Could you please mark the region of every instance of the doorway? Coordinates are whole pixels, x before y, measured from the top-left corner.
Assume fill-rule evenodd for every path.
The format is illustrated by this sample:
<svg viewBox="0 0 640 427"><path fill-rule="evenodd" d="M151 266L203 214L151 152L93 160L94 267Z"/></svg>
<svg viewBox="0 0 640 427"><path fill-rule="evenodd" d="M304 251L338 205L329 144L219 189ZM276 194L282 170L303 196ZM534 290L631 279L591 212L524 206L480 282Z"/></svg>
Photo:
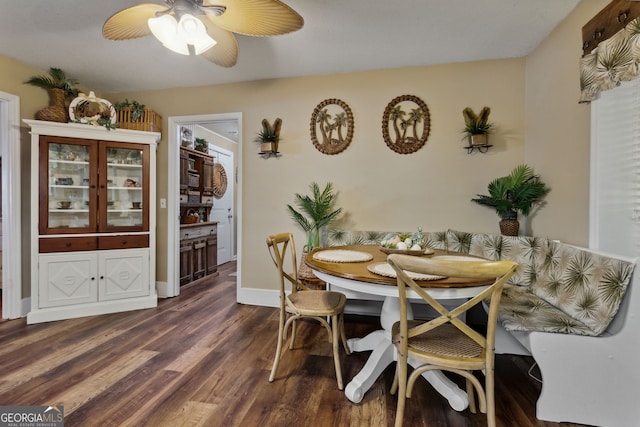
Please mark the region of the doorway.
<svg viewBox="0 0 640 427"><path fill-rule="evenodd" d="M2 199L1 213L2 217L2 291L2 319L13 319L26 315L27 308L25 303L25 310L22 309L22 246L21 237L22 225L21 214L20 137L20 116L19 97L0 91L0 161L2 165L1 171Z"/></svg>
<svg viewBox="0 0 640 427"><path fill-rule="evenodd" d="M215 145L209 144L209 154L214 155L215 163L219 165L220 169L218 173L224 173L227 181L230 180L232 185L228 186L224 193L221 192L214 197L214 201L210 216L208 220L218 222L217 227L217 241L218 251L217 256L218 264L223 264L236 258L235 247L234 195L233 174L235 157L233 152Z"/></svg>
<svg viewBox="0 0 640 427"><path fill-rule="evenodd" d="M218 221L224 220L228 222L231 239L227 246L231 257L237 253L237 268L240 272L241 260L241 254L242 184L241 174L242 154L242 113L227 113L193 116L176 116L168 118L168 183L167 206L168 212L167 225L168 229L167 244L167 287L160 295L170 297L176 296L180 294L179 277L179 235L180 229L179 216L180 128L184 126L201 126L208 129L213 129L218 125L225 128L232 128L236 131L237 149L235 157L235 164L225 166L228 183L235 187L233 202L231 213L225 208L226 213L219 213L221 219L214 219ZM220 154L225 154L225 150L218 148ZM220 162L228 160L221 155ZM215 198L214 208L219 199ZM237 283L241 283L239 276Z"/></svg>

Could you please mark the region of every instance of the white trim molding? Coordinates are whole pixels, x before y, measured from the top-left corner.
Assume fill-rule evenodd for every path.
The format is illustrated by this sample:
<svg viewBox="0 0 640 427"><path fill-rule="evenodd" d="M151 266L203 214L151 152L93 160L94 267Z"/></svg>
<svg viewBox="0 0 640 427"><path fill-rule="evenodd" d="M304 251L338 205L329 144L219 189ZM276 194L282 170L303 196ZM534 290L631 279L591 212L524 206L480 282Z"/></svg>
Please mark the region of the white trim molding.
<svg viewBox="0 0 640 427"><path fill-rule="evenodd" d="M20 97L0 91L0 122L9 126L0 126L0 155L3 166L2 171L2 239L3 244L2 257L3 268L2 273L3 288L2 305L2 318L12 319L25 316L28 310L24 309L25 305L22 300L22 244L21 233L22 227L21 212L20 145L21 134L20 121Z"/></svg>
<svg viewBox="0 0 640 427"><path fill-rule="evenodd" d="M233 112L231 113L168 117L168 130L167 145L168 155L167 214L167 278L166 285L159 289L159 297L171 297L179 295L180 291L179 276L179 234L180 230L179 219L179 170L180 141L178 130L178 125L197 124L219 121L237 120L238 128L237 178L236 186L237 190L237 206L236 215L238 224L236 237L237 247L237 291L239 296L241 292L242 250L242 128L242 112Z"/></svg>

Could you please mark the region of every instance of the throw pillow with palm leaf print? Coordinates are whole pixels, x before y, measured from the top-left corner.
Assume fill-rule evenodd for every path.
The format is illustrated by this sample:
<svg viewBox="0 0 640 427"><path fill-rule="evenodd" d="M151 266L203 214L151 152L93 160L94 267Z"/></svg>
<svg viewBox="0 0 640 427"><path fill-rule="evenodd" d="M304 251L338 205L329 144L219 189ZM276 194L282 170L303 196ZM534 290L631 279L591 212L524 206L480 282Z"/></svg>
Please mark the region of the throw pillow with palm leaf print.
<svg viewBox="0 0 640 427"><path fill-rule="evenodd" d="M510 279L508 283L523 286L532 286L537 279L539 268L543 261L545 253L543 249L547 247L548 243L548 239L543 237L521 236L501 236L500 257L495 259L508 260L518 263L519 267L516 273Z"/></svg>
<svg viewBox="0 0 640 427"><path fill-rule="evenodd" d="M592 336L596 335L589 327L532 293L529 287L506 284L504 288L499 309L499 320L506 331L534 331Z"/></svg>
<svg viewBox="0 0 640 427"><path fill-rule="evenodd" d="M464 232L450 229L447 232L447 250L462 253L470 254L471 245L473 234L468 232Z"/></svg>
<svg viewBox="0 0 640 427"><path fill-rule="evenodd" d="M451 229L447 231L447 240L448 250L477 256L492 260L500 260L502 241L501 236L488 234L463 232Z"/></svg>
<svg viewBox="0 0 640 427"><path fill-rule="evenodd" d="M543 268L533 287L534 293L541 298L583 323L598 335L604 332L618 310L629 283L634 267L633 263L597 254L588 250L556 242L550 242L548 253L545 254Z"/></svg>
<svg viewBox="0 0 640 427"><path fill-rule="evenodd" d="M446 250L447 248L447 232L423 232L423 240L425 248L437 249Z"/></svg>

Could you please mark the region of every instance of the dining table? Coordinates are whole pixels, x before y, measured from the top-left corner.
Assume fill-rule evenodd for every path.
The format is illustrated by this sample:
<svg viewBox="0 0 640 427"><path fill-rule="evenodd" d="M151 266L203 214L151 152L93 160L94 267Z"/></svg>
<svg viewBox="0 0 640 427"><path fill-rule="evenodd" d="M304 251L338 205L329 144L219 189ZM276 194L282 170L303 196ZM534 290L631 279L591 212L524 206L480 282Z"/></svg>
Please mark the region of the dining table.
<svg viewBox="0 0 640 427"><path fill-rule="evenodd" d="M396 349L392 342L391 331L393 324L399 320L400 316L399 298L395 273L387 261L388 253L396 252L400 253L409 251L393 251L374 245L349 245L314 249L306 256L305 261L317 277L327 283L327 288L336 291L347 290L346 295L356 293L361 297L372 296L383 297L383 303L379 318L382 329L374 331L361 338L351 338L346 341L352 352L372 351L362 370L345 386L345 396L354 403L361 402L365 394L385 369L398 359ZM438 300L469 299L488 287L490 283L469 279L449 277L434 280L431 276L421 280L419 274L413 279L432 296ZM440 371L427 371L422 376L446 399L454 410L461 411L468 407L469 401L467 394ZM427 249L421 252L411 251L412 255L451 260L483 260L466 254L436 249ZM408 289L407 298L423 301L416 293ZM411 320L413 316L410 303L406 314ZM409 365L418 366L419 362L409 359Z"/></svg>

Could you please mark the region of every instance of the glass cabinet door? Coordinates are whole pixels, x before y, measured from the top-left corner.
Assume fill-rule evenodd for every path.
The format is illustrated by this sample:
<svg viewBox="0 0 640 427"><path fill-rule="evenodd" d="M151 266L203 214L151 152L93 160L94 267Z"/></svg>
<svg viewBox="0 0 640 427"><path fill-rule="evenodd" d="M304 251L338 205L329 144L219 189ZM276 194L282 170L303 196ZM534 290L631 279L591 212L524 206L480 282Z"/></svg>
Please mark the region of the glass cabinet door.
<svg viewBox="0 0 640 427"><path fill-rule="evenodd" d="M102 167L100 174L99 210L100 212L99 231L148 231L148 182L149 167L148 162L149 150L148 146L136 144L102 142L101 149Z"/></svg>
<svg viewBox="0 0 640 427"><path fill-rule="evenodd" d="M41 178L39 230L41 234L72 233L90 232L96 230L96 218L91 213L95 208L97 170L90 167L95 161L97 153L95 146L85 141L66 138L47 137L41 140L40 148L41 152Z"/></svg>

